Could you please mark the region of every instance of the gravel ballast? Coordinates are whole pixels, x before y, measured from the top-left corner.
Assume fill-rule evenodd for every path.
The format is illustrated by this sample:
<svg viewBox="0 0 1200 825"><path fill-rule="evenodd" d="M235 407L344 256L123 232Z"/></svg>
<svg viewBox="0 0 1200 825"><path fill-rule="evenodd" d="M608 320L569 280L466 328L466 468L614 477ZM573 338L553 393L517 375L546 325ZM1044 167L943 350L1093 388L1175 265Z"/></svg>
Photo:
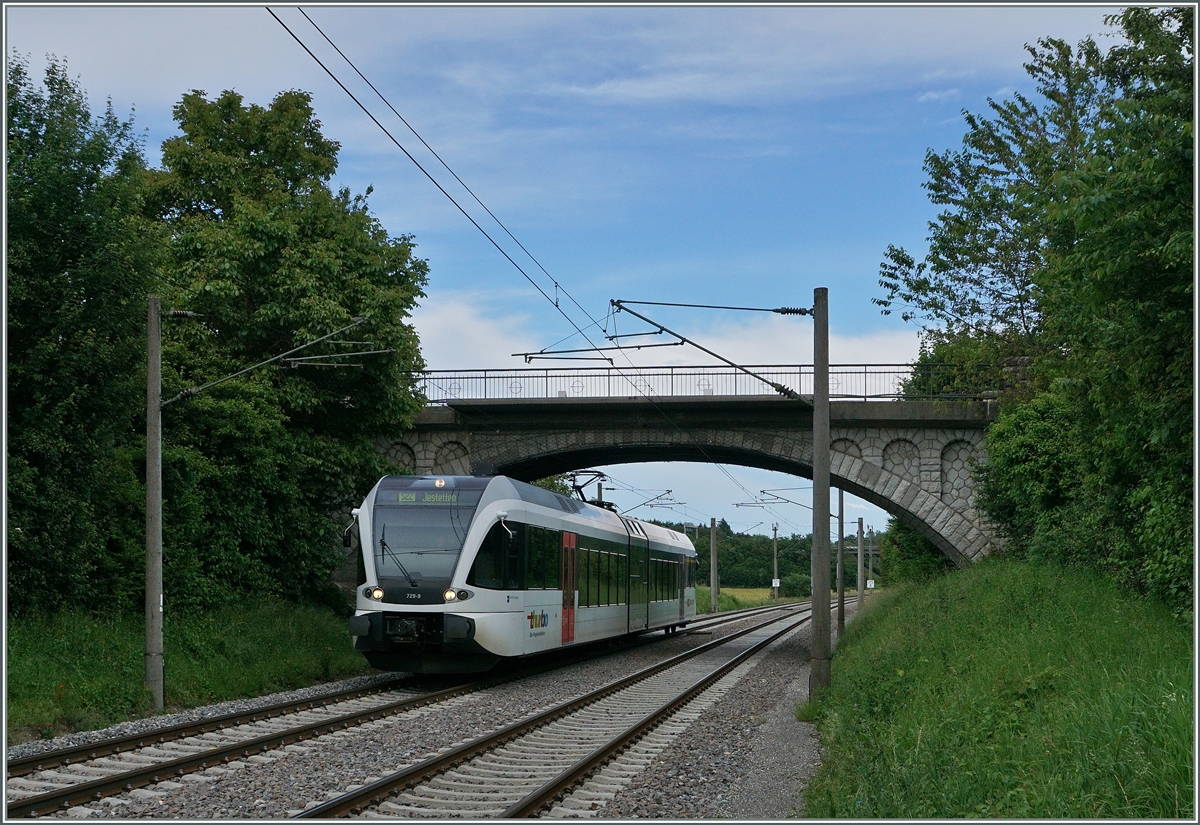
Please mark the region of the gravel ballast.
<svg viewBox="0 0 1200 825"><path fill-rule="evenodd" d="M111 797L58 816L132 818L281 818L443 750L667 657L762 620L748 621L713 629L712 635L680 634L660 642L461 697L235 763ZM595 816L602 818L664 818L727 817L757 819L785 818L802 812L801 787L819 762L820 748L810 726L794 720L794 706L807 698L808 624L770 647L732 689L703 713ZM10 748L9 757L76 742L160 726L276 703L290 697L326 694L345 682L126 723L107 730ZM394 674L376 674L347 681L355 686L394 678Z"/></svg>

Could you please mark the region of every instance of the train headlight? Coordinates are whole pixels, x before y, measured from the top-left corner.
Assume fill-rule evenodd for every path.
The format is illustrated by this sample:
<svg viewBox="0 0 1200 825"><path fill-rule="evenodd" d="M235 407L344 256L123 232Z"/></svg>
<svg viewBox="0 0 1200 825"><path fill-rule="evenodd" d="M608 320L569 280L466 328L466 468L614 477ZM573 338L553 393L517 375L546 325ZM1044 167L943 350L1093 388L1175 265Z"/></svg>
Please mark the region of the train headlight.
<svg viewBox="0 0 1200 825"><path fill-rule="evenodd" d="M364 594L369 598L376 600L380 600L383 598L384 592L381 587L369 587L364 590Z"/></svg>
<svg viewBox="0 0 1200 825"><path fill-rule="evenodd" d="M463 590L458 590L458 596L459 600L463 600L467 599L471 595L469 591Z"/></svg>
<svg viewBox="0 0 1200 825"><path fill-rule="evenodd" d="M449 588L444 591L443 596L445 601L450 602L454 601L458 598L458 594L453 588Z"/></svg>

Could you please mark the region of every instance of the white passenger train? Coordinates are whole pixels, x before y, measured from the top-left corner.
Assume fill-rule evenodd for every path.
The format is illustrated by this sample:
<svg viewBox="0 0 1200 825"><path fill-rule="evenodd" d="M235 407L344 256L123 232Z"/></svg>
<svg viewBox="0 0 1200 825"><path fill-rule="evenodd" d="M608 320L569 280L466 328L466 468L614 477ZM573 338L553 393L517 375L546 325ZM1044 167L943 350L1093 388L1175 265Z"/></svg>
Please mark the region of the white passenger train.
<svg viewBox="0 0 1200 825"><path fill-rule="evenodd" d="M685 535L502 476L387 476L381 479L354 513L360 541L356 614L349 622L356 648L376 668L421 673L456 673L488 670L499 661L660 628L672 633L695 617L696 551Z"/></svg>

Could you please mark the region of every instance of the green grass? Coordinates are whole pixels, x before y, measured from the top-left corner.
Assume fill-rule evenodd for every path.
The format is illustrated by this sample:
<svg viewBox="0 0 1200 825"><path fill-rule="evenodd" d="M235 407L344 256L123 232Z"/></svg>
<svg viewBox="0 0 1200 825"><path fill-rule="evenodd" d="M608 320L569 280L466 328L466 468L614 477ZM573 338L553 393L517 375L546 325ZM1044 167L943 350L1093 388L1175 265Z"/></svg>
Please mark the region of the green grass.
<svg viewBox="0 0 1200 825"><path fill-rule="evenodd" d="M258 602L202 613L166 614L164 630L164 677L167 711L264 694L350 676L369 669L364 659L352 651L345 620L326 610L280 602ZM8 625L7 693L7 731L9 743L102 726L150 714L151 700L143 688L144 626L142 616L94 616L86 614L61 614L49 620L18 619Z"/></svg>
<svg viewBox="0 0 1200 825"><path fill-rule="evenodd" d="M817 718L827 756L806 791L808 811L812 817L925 818L992 817L1017 818L1193 818L1193 628L1176 620L1164 606L1131 596L1089 572L993 559L926 585L893 587L870 600L848 628L833 662L831 690L797 713Z"/></svg>
<svg viewBox="0 0 1200 825"><path fill-rule="evenodd" d="M742 588L722 587L718 596L718 611L724 611L735 610L764 605L771 603L771 595L772 591L770 587L750 588ZM709 613L711 606L711 588L703 586L697 586L696 591L697 609L698 613ZM793 599L781 599L781 601L796 601Z"/></svg>

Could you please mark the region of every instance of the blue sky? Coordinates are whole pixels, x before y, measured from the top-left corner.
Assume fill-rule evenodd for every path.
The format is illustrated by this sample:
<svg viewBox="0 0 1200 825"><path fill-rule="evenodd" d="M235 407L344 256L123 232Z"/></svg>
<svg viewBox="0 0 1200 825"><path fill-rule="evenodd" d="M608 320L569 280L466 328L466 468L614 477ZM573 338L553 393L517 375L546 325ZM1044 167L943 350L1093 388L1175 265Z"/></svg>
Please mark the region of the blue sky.
<svg viewBox="0 0 1200 825"><path fill-rule="evenodd" d="M587 312L571 309L579 325L604 316L609 298L769 306L810 304L814 286L830 288L831 360L835 363L903 363L917 354L916 330L875 308L879 263L889 243L923 254L927 223L936 213L921 187L925 151L956 148L964 131L961 111L985 112L986 100L1034 90L1022 67L1025 44L1050 35L1074 42L1107 31L1101 19L1117 6L892 6L515 8L305 7L310 15ZM358 193L373 184L372 209L391 234L412 233L431 270L428 294L415 319L431 369L524 367L511 353L541 349L574 330L344 94L262 7L26 7L6 6L6 51L30 55L37 74L48 52L65 58L98 111L109 97L119 115L135 110L153 164L161 141L175 132L170 108L187 90L234 90L263 105L284 88L310 91L325 134L342 144L337 182ZM612 494L626 508L668 488L686 508L637 514L701 521L724 516L738 529L809 532L809 511L788 504L767 511L733 507L761 489L806 485L802 480L746 468L659 464L608 468L620 483L648 492ZM812 357L808 319L659 309L650 316L741 363L808 363ZM498 241L503 234L324 42L294 6L275 10ZM701 354L677 348L645 352L635 363L712 363ZM884 512L847 496L847 516L883 528ZM507 239L503 245L550 292L549 280Z"/></svg>

